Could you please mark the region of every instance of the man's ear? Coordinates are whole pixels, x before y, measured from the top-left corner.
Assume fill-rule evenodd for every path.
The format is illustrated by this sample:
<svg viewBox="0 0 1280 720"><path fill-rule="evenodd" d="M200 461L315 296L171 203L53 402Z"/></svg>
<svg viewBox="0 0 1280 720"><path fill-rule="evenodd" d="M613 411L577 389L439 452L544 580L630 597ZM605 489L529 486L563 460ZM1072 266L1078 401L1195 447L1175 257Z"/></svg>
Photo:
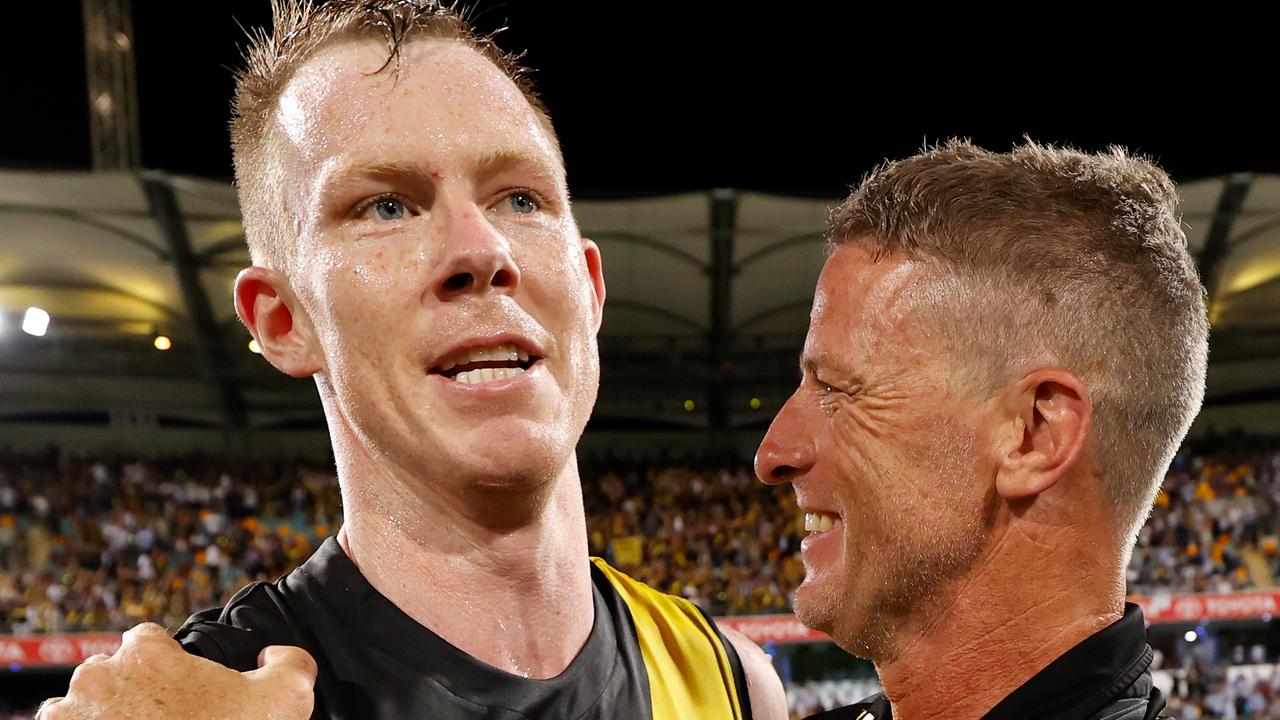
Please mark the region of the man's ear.
<svg viewBox="0 0 1280 720"><path fill-rule="evenodd" d="M234 290L235 309L240 319L258 343L264 357L281 372L294 377L308 377L323 369L322 356L308 318L299 306L283 274L271 269L255 266L241 270L236 279Z"/></svg>
<svg viewBox="0 0 1280 720"><path fill-rule="evenodd" d="M1091 427L1092 404L1086 385L1072 373L1055 367L1033 371L1008 388L1001 404L1000 430L997 434L996 459L996 489L1000 496L1009 500L1033 497L1051 488L1080 462Z"/></svg>
<svg viewBox="0 0 1280 720"><path fill-rule="evenodd" d="M589 278L594 295L595 303L595 329L598 333L603 319L603 309L606 293L601 254L599 247L593 240L582 238L584 256Z"/></svg>

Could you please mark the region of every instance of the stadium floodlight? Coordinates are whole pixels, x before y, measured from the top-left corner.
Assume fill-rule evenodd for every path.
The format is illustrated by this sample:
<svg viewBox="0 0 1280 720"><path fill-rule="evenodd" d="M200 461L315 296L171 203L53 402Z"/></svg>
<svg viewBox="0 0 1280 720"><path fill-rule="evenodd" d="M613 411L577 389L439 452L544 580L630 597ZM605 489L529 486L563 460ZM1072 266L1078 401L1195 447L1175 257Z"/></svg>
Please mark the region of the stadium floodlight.
<svg viewBox="0 0 1280 720"><path fill-rule="evenodd" d="M163 335L157 335L152 343L157 350L166 351L172 347L172 343L171 339Z"/></svg>
<svg viewBox="0 0 1280 720"><path fill-rule="evenodd" d="M32 306L27 308L22 323L22 330L28 334L33 336L40 337L45 335L48 329L50 322L50 317L48 312L40 308Z"/></svg>
<svg viewBox="0 0 1280 720"><path fill-rule="evenodd" d="M1198 636L1197 632L1194 630L1188 630L1184 635L1184 640L1187 642L1193 642L1197 640Z"/></svg>

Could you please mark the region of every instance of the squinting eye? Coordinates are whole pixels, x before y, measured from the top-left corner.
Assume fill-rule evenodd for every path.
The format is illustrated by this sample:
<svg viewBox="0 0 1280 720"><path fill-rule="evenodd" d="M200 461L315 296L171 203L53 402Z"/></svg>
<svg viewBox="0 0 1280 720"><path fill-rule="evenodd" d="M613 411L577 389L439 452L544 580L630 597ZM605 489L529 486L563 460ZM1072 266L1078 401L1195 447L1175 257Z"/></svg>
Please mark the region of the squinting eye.
<svg viewBox="0 0 1280 720"><path fill-rule="evenodd" d="M525 193L513 193L509 198L510 205L515 212L521 214L528 214L534 212L538 207L536 201L529 195Z"/></svg>
<svg viewBox="0 0 1280 720"><path fill-rule="evenodd" d="M375 205L375 209L378 217L383 220L395 220L402 219L406 213L406 209L403 202L395 198L384 198L377 201Z"/></svg>

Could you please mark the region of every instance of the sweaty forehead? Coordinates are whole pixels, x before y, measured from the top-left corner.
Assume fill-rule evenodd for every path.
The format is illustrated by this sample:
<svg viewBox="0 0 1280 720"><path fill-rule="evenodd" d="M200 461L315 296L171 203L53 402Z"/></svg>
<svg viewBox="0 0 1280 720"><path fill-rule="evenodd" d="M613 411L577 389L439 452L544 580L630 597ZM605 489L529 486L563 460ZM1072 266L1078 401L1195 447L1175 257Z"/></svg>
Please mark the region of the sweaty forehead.
<svg viewBox="0 0 1280 720"><path fill-rule="evenodd" d="M283 90L274 115L275 143L287 173L289 160L300 161L293 170L312 170L340 158L366 158L371 161L442 163L465 154L482 155L505 150L546 157L550 165L559 167L553 142L523 94L492 62L457 40L417 39L402 45L400 61L377 73L387 61L387 46L369 37L335 41L321 49L298 70Z"/></svg>
<svg viewBox="0 0 1280 720"><path fill-rule="evenodd" d="M864 328L885 332L902 332L911 307L912 291L919 285L922 269L917 263L902 257L891 256L875 259L871 252L855 246L845 246L837 249L827 260L820 275L813 308L813 323L842 325L844 329Z"/></svg>
<svg viewBox="0 0 1280 720"><path fill-rule="evenodd" d="M877 370L887 372L916 354L921 345L912 299L921 268L911 261L891 256L875 260L870 253L852 246L838 248L828 259L819 278L802 362L834 370L839 373L864 377L875 375Z"/></svg>

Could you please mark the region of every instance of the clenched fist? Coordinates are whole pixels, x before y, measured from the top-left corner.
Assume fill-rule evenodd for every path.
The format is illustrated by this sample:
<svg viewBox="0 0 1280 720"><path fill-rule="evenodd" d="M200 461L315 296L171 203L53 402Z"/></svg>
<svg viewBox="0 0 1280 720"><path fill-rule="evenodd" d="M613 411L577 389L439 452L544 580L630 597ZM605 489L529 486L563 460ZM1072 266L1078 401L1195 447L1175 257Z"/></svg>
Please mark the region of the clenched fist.
<svg viewBox="0 0 1280 720"><path fill-rule="evenodd" d="M159 626L148 622L125 632L121 647L112 656L92 656L74 670L67 697L45 701L37 715L37 720L176 720L241 720L248 717L269 720L306 720L312 714L317 667L310 655L300 648L279 646L265 648L259 658L259 669L244 674L187 653Z"/></svg>

